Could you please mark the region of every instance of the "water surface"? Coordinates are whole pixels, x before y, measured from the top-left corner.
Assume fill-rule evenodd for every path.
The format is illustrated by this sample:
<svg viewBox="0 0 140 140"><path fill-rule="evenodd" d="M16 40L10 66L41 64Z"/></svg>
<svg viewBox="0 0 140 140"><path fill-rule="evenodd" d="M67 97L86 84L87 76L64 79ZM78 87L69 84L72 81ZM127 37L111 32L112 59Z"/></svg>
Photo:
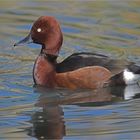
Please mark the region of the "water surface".
<svg viewBox="0 0 140 140"><path fill-rule="evenodd" d="M0 60L0 140L19 140L64 139L87 139L105 140L132 139L132 140L140 138L140 102L139 95L140 89L138 85L133 85L125 88L123 87L115 87L115 89L106 88L95 91L89 90L83 90L71 91L63 89L59 89L51 90L33 86L32 73L32 68L35 60L40 50L40 46L33 44L26 46L17 47L13 49L12 45L20 39L28 34L33 22L40 16L45 15L55 16L59 20L64 36L64 42L60 53L59 60L60 61L69 55L75 52L79 52L83 51L100 53L116 59L125 59L140 64L140 3L138 0L128 1L86 1L59 1L19 0L1 0L0 5Z"/></svg>

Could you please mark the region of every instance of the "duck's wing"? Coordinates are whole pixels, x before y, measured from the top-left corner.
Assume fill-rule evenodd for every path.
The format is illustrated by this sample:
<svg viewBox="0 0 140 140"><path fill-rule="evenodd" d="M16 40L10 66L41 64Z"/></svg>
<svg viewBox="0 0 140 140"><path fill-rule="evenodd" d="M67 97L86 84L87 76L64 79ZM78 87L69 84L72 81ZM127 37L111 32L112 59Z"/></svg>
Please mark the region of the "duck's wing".
<svg viewBox="0 0 140 140"><path fill-rule="evenodd" d="M58 63L56 67L56 71L59 73L64 72L71 71L81 68L89 66L101 66L106 68L111 71L113 75L118 73L120 72L130 64L131 63L125 60L119 60L111 59L107 56L101 54L89 53L84 52L82 53L75 53L70 56L60 63Z"/></svg>

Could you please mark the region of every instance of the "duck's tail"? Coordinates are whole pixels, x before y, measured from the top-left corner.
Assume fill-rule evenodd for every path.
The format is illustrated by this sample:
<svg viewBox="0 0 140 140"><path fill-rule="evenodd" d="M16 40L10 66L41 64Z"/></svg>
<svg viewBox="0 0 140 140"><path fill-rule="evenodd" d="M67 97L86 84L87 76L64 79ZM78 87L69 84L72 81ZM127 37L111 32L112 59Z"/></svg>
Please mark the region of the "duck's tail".
<svg viewBox="0 0 140 140"><path fill-rule="evenodd" d="M111 86L117 86L115 85L125 86L135 84L139 84L140 86L140 66L135 64L132 64L130 65L125 69L121 72L115 75L110 78L108 83L110 87Z"/></svg>

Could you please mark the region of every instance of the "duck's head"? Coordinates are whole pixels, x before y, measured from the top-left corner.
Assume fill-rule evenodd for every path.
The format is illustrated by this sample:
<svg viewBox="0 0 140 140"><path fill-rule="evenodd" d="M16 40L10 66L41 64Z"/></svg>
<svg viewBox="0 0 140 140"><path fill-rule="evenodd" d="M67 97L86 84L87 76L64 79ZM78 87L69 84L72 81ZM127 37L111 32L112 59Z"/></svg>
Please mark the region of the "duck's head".
<svg viewBox="0 0 140 140"><path fill-rule="evenodd" d="M63 37L60 26L58 22L54 17L47 16L43 16L41 17L35 21L28 36L26 37L22 40L17 43L14 44L14 46L24 45L25 44L34 42L33 43L41 44L42 45L42 49L45 53L54 55L58 55L60 47L61 47L63 41Z"/></svg>

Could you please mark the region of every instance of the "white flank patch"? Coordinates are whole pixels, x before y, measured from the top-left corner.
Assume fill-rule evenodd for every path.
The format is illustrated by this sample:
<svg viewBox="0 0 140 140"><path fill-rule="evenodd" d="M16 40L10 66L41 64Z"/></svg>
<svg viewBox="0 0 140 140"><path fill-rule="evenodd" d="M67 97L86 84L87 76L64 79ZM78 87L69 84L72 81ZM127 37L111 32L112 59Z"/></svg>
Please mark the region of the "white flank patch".
<svg viewBox="0 0 140 140"><path fill-rule="evenodd" d="M135 75L127 69L125 69L123 75L125 80L128 81L132 81L134 79Z"/></svg>
<svg viewBox="0 0 140 140"><path fill-rule="evenodd" d="M139 75L135 74L127 69L125 69L123 73L123 78L126 84L135 84L139 81L138 80L140 77Z"/></svg>

